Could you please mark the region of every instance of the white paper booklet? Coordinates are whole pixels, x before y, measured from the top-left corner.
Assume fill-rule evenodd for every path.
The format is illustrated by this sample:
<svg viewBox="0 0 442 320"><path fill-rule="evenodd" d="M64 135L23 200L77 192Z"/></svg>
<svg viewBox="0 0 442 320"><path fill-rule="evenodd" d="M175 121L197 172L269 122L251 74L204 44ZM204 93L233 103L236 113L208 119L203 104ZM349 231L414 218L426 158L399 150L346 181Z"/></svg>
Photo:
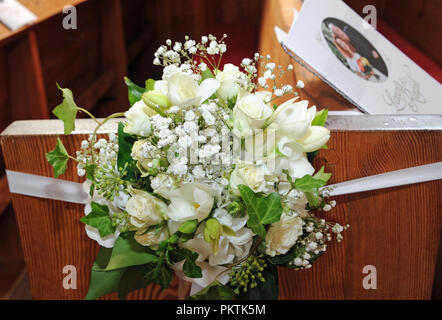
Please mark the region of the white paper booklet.
<svg viewBox="0 0 442 320"><path fill-rule="evenodd" d="M284 38L283 45L295 54L309 68L364 112L371 114L442 114L442 86L396 47L372 27L341 0L306 0L293 24L287 37Z"/></svg>
<svg viewBox="0 0 442 320"><path fill-rule="evenodd" d="M37 19L36 15L29 10L16 0L0 0L0 22L6 25L9 29L14 30L18 29L24 26L32 23L36 21Z"/></svg>

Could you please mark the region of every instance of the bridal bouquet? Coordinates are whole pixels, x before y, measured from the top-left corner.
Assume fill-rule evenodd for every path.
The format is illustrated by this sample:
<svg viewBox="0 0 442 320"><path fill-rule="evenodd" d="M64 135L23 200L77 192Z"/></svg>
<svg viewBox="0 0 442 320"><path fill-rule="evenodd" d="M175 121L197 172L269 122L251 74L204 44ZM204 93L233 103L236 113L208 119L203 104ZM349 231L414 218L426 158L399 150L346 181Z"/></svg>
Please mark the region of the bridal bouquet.
<svg viewBox="0 0 442 320"><path fill-rule="evenodd" d="M78 175L87 177L84 187L90 198L81 221L85 224L87 235L102 246L93 265L87 299L94 299L111 292L118 292L120 298L125 298L129 292L155 283L166 289L175 276L192 283L190 299L278 299L277 265L297 269L307 269L325 250L334 233L338 242L342 240L341 232L348 227L316 217L318 211L328 211L336 205L334 201L327 201L327 182L331 175L322 168L315 171L309 160L329 141L330 133L324 126L327 116L326 109L318 112L315 106L308 108L308 101L297 101L297 94L292 86L277 83L287 69L270 62L270 57L257 54L252 59L244 58L240 67L230 64L221 65L222 54L226 52L225 35L220 39L211 35L202 37L199 43L186 37L184 43L168 41L155 52L154 64L163 67L162 80L148 79L143 88L126 79L131 107L126 112L113 114L104 119L97 119L86 110L76 105L71 90L62 88L63 102L52 112L64 122L65 135L75 130L75 119L78 112L84 112L98 123L94 133L82 143L75 156L69 155L59 138L54 150L46 155L57 177L65 172L69 158L76 162ZM116 132L106 137L97 134L99 128L110 119L123 117ZM281 97L293 95L279 106L274 102ZM264 73L258 76L257 65L262 64Z"/></svg>

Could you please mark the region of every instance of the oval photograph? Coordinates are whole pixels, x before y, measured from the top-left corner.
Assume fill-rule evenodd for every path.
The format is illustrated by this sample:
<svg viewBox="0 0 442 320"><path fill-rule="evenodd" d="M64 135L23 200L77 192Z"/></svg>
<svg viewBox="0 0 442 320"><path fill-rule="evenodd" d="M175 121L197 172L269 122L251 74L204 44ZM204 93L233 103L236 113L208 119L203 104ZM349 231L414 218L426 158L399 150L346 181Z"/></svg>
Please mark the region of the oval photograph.
<svg viewBox="0 0 442 320"><path fill-rule="evenodd" d="M385 61L374 46L359 32L347 23L335 18L325 18L322 23L322 33L331 51L347 69L356 74L363 79L374 82L384 82L388 77L388 70Z"/></svg>

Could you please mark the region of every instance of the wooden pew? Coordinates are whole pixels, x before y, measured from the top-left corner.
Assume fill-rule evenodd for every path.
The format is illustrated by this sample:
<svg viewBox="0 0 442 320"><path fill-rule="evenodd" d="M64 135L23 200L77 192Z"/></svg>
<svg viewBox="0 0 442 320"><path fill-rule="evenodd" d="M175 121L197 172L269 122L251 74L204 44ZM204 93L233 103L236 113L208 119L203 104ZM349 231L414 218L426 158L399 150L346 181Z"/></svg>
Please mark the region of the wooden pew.
<svg viewBox="0 0 442 320"><path fill-rule="evenodd" d="M442 222L440 191L442 187L442 180L336 197L337 207L323 216L328 219L352 226L344 233L343 243L332 243L326 253L315 262L312 269L299 271L280 269L280 299L430 299L432 290ZM326 171L333 173L331 183L339 182L398 169L442 161L442 122L440 116L393 116L356 116L352 117L329 117L328 126L332 132L328 150L322 150L315 161L315 168L325 165ZM82 299L87 291L91 267L98 249L98 244L87 237L83 225L79 220L83 215L83 206L59 201L48 200L13 194L12 199L18 224L28 272L33 299ZM55 145L56 139L59 135L70 154L74 154L80 144L93 130L95 124L89 120L77 120L77 129L73 135L63 136L62 122L55 120L39 121L18 121L9 126L0 136L7 169L51 177L52 169L46 161L45 153ZM177 280L170 288L162 293L157 285L129 294L129 299L173 299L177 297ZM63 269L68 264L77 268L77 290L65 290L62 285ZM377 290L365 290L362 285L365 265L374 265L377 271ZM69 181L82 182L82 178L77 177L75 166L72 162L66 173L61 178ZM100 133L116 132L117 120L104 125ZM111 294L105 299L115 299L117 295Z"/></svg>

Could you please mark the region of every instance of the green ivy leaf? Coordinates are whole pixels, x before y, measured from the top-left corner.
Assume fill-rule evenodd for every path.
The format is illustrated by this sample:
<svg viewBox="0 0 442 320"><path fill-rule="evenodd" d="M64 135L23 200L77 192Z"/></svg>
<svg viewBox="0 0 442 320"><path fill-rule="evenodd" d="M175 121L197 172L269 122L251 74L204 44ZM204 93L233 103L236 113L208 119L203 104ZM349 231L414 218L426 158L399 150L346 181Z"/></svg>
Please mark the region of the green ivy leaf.
<svg viewBox="0 0 442 320"><path fill-rule="evenodd" d="M325 181L318 179L316 179L310 175L306 175L301 178L299 178L295 180L294 185L296 189L305 192L311 192L315 189L317 189L325 185L326 183Z"/></svg>
<svg viewBox="0 0 442 320"><path fill-rule="evenodd" d="M173 274L171 270L163 263L163 261L158 262L160 263L154 264L148 264L147 266L147 270L144 275L144 276L147 281L156 283L160 285L163 290L169 287L173 279Z"/></svg>
<svg viewBox="0 0 442 320"><path fill-rule="evenodd" d="M193 295L186 298L188 300L231 300L234 298L234 294L233 289L226 285L221 284L218 280L211 283L211 284L201 291Z"/></svg>
<svg viewBox="0 0 442 320"><path fill-rule="evenodd" d="M147 81L146 79L145 86L147 91L151 91L154 90L155 80L153 79L148 79Z"/></svg>
<svg viewBox="0 0 442 320"><path fill-rule="evenodd" d="M264 225L270 224L279 221L282 213L282 208L280 196L278 193L274 192L265 197L262 197L255 193L248 187L240 184L239 189L241 196L246 204L249 217L246 225L257 235L264 239L266 235L266 231Z"/></svg>
<svg viewBox="0 0 442 320"><path fill-rule="evenodd" d="M86 166L86 176L88 180L94 181L95 172L97 165L95 164L91 164Z"/></svg>
<svg viewBox="0 0 442 320"><path fill-rule="evenodd" d="M315 117L312 121L312 126L324 126L326 122L328 115L328 110L326 109L320 110L322 111L317 112Z"/></svg>
<svg viewBox="0 0 442 320"><path fill-rule="evenodd" d="M158 257L152 252L147 248L139 244L133 237L122 234L116 241L113 248L112 255L107 266L105 270L113 270L137 265L141 265L150 263L154 263L158 261Z"/></svg>
<svg viewBox="0 0 442 320"><path fill-rule="evenodd" d="M67 163L69 159L69 156L62 142L58 136L56 146L53 150L47 153L46 154L46 158L49 163L50 163L54 170L54 177L56 178L65 172L67 168Z"/></svg>
<svg viewBox="0 0 442 320"><path fill-rule="evenodd" d="M115 232L116 228L112 224L112 220L109 214L109 208L105 205L101 205L93 201L91 204L92 211L88 215L81 218L80 221L90 226L97 228L101 237L104 237Z"/></svg>
<svg viewBox="0 0 442 320"><path fill-rule="evenodd" d="M260 282L256 287L252 288L248 288L246 292L236 297L240 300L277 300L279 295L278 275L277 268L275 265L270 264L262 273L262 274L266 282Z"/></svg>
<svg viewBox="0 0 442 320"><path fill-rule="evenodd" d="M201 268L197 265L196 266L195 261L198 257L198 253L187 250L186 260L185 261L183 265L183 271L185 275L191 278L201 278L202 276L202 272Z"/></svg>
<svg viewBox="0 0 442 320"><path fill-rule="evenodd" d="M330 173L325 173L324 171L325 167L323 165L321 168L313 177L315 179L325 181L323 182L327 183L329 179L330 179L332 174Z"/></svg>
<svg viewBox="0 0 442 320"><path fill-rule="evenodd" d="M128 78L126 77L124 77L125 82L128 88L128 94L129 102L131 106L141 99L143 93L147 91L146 89L141 87L137 85Z"/></svg>
<svg viewBox="0 0 442 320"><path fill-rule="evenodd" d="M95 261L92 267L91 272L91 277L87 294L85 298L87 300L93 300L110 293L118 291L120 280L125 270L126 269L121 269L110 271L106 271L104 270L110 259L112 252L112 248L107 248L101 247L98 253Z"/></svg>
<svg viewBox="0 0 442 320"><path fill-rule="evenodd" d="M56 107L52 112L58 118L63 121L64 125L64 134L67 135L71 133L75 128L75 121L78 109L78 108L74 100L72 91L66 88L61 88L57 83L57 88L62 91L63 95L63 102Z"/></svg>

